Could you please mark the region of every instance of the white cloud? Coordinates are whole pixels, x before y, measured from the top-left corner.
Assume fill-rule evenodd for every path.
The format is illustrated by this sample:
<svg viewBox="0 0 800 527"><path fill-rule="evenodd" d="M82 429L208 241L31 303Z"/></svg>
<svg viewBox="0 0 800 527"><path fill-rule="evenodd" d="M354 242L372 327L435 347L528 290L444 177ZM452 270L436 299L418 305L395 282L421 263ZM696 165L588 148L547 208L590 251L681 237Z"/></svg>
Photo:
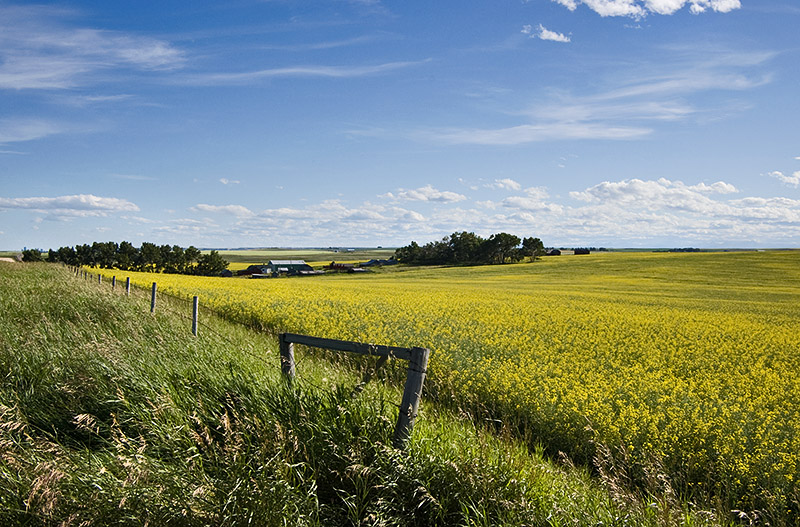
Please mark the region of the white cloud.
<svg viewBox="0 0 800 527"><path fill-rule="evenodd" d="M580 3L604 17L611 16L625 16L638 19L650 14L671 15L688 5L691 13L696 14L702 13L708 10L724 13L741 8L741 0L552 0L562 5L571 11L575 11Z"/></svg>
<svg viewBox="0 0 800 527"><path fill-rule="evenodd" d="M514 145L553 140L582 139L633 139L642 137L652 133L652 129L642 127L620 126L596 123L572 122L558 122L550 124L528 124L505 128L491 129L453 129L419 133L417 137L450 144Z"/></svg>
<svg viewBox="0 0 800 527"><path fill-rule="evenodd" d="M17 118L18 119L6 119L0 120L0 145L9 143L36 140L64 132L64 128L57 124L46 120Z"/></svg>
<svg viewBox="0 0 800 527"><path fill-rule="evenodd" d="M238 184L241 182L238 180L230 180L226 178L220 178L218 181L224 185L231 185Z"/></svg>
<svg viewBox="0 0 800 527"><path fill-rule="evenodd" d="M794 172L791 176L785 175L779 171L775 171L768 173L768 175L777 179L783 183L792 186L796 188L800 186L800 171Z"/></svg>
<svg viewBox="0 0 800 527"><path fill-rule="evenodd" d="M578 139L623 140L637 139L652 134L659 123L678 122L723 111L705 103L693 104L693 98L702 95L748 90L771 82L771 76L748 71L762 66L774 57L774 53L754 52L711 51L698 54L694 49L671 50L671 55L679 57L668 62L652 61L656 64L640 64L630 68L629 73L621 72L605 83L611 88L594 94L575 95L562 91L552 91L549 96L520 111L505 112L520 115L528 121L515 126L475 128L444 128L417 131L414 135L419 140L453 144L516 145L535 142Z"/></svg>
<svg viewBox="0 0 800 527"><path fill-rule="evenodd" d="M400 189L397 193L388 193L383 196L392 199L411 201L428 201L446 203L456 202L466 200L466 196L450 191L441 191L436 189L430 184L417 189L409 190Z"/></svg>
<svg viewBox="0 0 800 527"><path fill-rule="evenodd" d="M0 88L13 89L67 89L86 84L92 76L104 70L126 68L142 71L167 70L181 67L185 59L183 52L165 41L136 34L76 27L71 27L68 20L75 14L64 9L42 6L7 6L0 8Z"/></svg>
<svg viewBox="0 0 800 527"><path fill-rule="evenodd" d="M495 189L514 190L521 190L521 185L513 179L507 178L502 179L497 179L492 183L484 185L487 188Z"/></svg>
<svg viewBox="0 0 800 527"><path fill-rule="evenodd" d="M221 213L228 214L238 217L247 217L254 216L254 213L244 206L238 205L226 205L220 206L204 204L198 204L193 207L190 210L197 212Z"/></svg>
<svg viewBox="0 0 800 527"><path fill-rule="evenodd" d="M192 85L235 85L248 84L264 79L280 77L316 77L339 78L350 78L374 75L423 64L430 61L426 59L421 61L403 61L386 63L368 66L343 66L307 65L293 66L235 73L217 73L203 74L184 77L183 82Z"/></svg>
<svg viewBox="0 0 800 527"><path fill-rule="evenodd" d="M23 209L50 214L61 217L79 217L106 216L113 213L139 211L138 206L131 202L123 199L82 194L54 197L6 198L0 197L0 209Z"/></svg>
<svg viewBox="0 0 800 527"><path fill-rule="evenodd" d="M538 27L538 33L537 35L539 39L565 43L571 42L571 38L563 34L546 29L541 23Z"/></svg>
<svg viewBox="0 0 800 527"><path fill-rule="evenodd" d="M427 242L460 230L472 231L484 236L503 231L523 236L539 236L547 245L672 246L722 247L741 246L795 246L800 238L800 200L781 197L745 197L732 185L724 181L687 183L663 178L657 180L631 179L605 182L572 192L569 199L553 198L543 186L512 190L513 194L498 201L476 201L465 197L456 204L421 197L436 198L440 192L429 185L415 191L401 190L387 195L397 201L349 203L340 199L311 202L253 213L241 205L197 205L190 210L199 214L229 214L233 216L221 227L206 216L159 223L151 232L171 243L182 238L188 241L179 243L209 246L251 245L266 243L277 245L406 245L412 240ZM28 202L27 207L44 206L40 203ZM409 193L399 206L401 193Z"/></svg>
<svg viewBox="0 0 800 527"><path fill-rule="evenodd" d="M146 176L131 174L111 174L110 177L117 179L133 181L156 181L157 178L150 176Z"/></svg>
<svg viewBox="0 0 800 527"><path fill-rule="evenodd" d="M710 192L730 192L733 186L720 182L715 189L706 185L688 186L679 181L672 181L662 178L656 181L645 181L638 179L633 179L615 182L603 182L580 192L571 192L570 196L575 199L590 203L613 204L651 210L668 209L707 214L720 213L724 207L706 195Z"/></svg>

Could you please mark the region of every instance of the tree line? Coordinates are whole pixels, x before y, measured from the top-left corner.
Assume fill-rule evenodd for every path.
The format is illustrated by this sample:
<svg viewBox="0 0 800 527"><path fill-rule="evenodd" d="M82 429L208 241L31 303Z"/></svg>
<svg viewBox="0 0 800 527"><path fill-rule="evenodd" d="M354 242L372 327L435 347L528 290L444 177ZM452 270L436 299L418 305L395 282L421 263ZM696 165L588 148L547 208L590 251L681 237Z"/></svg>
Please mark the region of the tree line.
<svg viewBox="0 0 800 527"><path fill-rule="evenodd" d="M484 238L472 232L463 231L454 233L438 241L430 242L421 246L414 241L409 245L396 249L395 258L402 263L418 265L460 265L501 264L518 261L528 258L533 261L545 254L545 247L539 238L531 237L521 238L504 232L493 234L488 238Z"/></svg>
<svg viewBox="0 0 800 527"><path fill-rule="evenodd" d="M75 266L85 266L135 271L210 276L219 276L228 267L228 262L216 251L204 254L194 246L183 248L177 245L158 245L144 241L138 248L129 242L125 241L118 244L114 242L94 242L90 245L86 244L60 248L56 250L50 249L45 258L39 250L23 250L23 261L43 260Z"/></svg>

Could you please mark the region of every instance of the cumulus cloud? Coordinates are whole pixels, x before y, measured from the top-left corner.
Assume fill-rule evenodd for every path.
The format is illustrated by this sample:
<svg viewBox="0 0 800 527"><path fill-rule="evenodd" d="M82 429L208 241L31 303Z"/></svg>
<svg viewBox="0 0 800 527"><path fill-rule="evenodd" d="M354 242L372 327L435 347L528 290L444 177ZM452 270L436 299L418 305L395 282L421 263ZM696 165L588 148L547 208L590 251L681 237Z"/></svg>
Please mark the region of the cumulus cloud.
<svg viewBox="0 0 800 527"><path fill-rule="evenodd" d="M131 202L123 199L96 196L87 194L52 197L6 198L0 197L0 209L22 209L53 214L59 216L89 217L94 216L106 216L113 213L139 211L138 206Z"/></svg>
<svg viewBox="0 0 800 527"><path fill-rule="evenodd" d="M205 204L198 204L190 209L195 212L222 213L232 215L238 217L249 217L254 215L254 213L244 206L238 205L223 205L221 206Z"/></svg>
<svg viewBox="0 0 800 527"><path fill-rule="evenodd" d="M580 3L604 17L611 16L625 16L635 18L642 18L649 14L671 15L688 5L691 13L699 14L709 10L722 13L726 13L741 8L741 0L552 0L562 5L571 11L575 11Z"/></svg>
<svg viewBox="0 0 800 527"><path fill-rule="evenodd" d="M241 182L238 180L230 180L226 178L220 178L218 181L224 185L231 185L238 184Z"/></svg>
<svg viewBox="0 0 800 527"><path fill-rule="evenodd" d="M795 188L800 187L800 171L795 172L791 175L786 175L779 171L775 171L768 173L768 175L779 180L780 181L785 184L795 187Z"/></svg>
<svg viewBox="0 0 800 527"><path fill-rule="evenodd" d="M706 195L710 193L720 193L724 194L735 192L735 187L721 181L710 186L703 184L689 186L679 181L672 181L662 178L656 181L645 181L638 179L633 179L614 182L603 182L580 192L571 192L570 196L575 199L590 203L614 204L652 210L669 209L708 214L724 212L725 206Z"/></svg>
<svg viewBox="0 0 800 527"><path fill-rule="evenodd" d="M426 186L411 190L400 189L395 193L390 192L382 196L387 198L408 201L426 201L446 203L456 202L466 200L466 196L450 191L442 191L435 189L432 185L428 184Z"/></svg>
<svg viewBox="0 0 800 527"><path fill-rule="evenodd" d="M521 185L513 179L507 178L497 179L492 183L486 184L485 187L493 189L514 190L521 190Z"/></svg>
<svg viewBox="0 0 800 527"><path fill-rule="evenodd" d="M531 38L538 38L542 40L547 40L565 43L568 43L572 40L568 36L546 29L543 25L539 24L535 32L531 25L524 25L521 31L523 34L527 34Z"/></svg>
<svg viewBox="0 0 800 527"><path fill-rule="evenodd" d="M540 24L536 35L539 39L544 40L552 41L556 42L567 43L571 42L571 38L561 33L559 33L549 30Z"/></svg>

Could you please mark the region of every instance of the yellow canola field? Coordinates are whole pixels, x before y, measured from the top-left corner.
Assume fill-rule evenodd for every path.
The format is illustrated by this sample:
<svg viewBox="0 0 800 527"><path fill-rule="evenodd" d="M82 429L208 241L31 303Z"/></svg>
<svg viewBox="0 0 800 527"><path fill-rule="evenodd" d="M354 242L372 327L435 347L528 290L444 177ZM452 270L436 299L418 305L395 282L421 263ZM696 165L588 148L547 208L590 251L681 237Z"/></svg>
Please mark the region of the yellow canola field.
<svg viewBox="0 0 800 527"><path fill-rule="evenodd" d="M201 303L234 318L270 328L332 338L405 346L424 346L431 349L430 386L473 412L486 411L525 431L552 452L564 451L580 461L591 461L597 443L607 445L635 468L657 463L670 477L674 488L691 496L721 495L730 507L791 510L798 498L800 432L800 253L793 251L700 254L618 253L550 258L531 264L466 268L413 269L382 273L265 280L210 278L103 271L144 286L156 281L160 290L183 297L200 296Z"/></svg>

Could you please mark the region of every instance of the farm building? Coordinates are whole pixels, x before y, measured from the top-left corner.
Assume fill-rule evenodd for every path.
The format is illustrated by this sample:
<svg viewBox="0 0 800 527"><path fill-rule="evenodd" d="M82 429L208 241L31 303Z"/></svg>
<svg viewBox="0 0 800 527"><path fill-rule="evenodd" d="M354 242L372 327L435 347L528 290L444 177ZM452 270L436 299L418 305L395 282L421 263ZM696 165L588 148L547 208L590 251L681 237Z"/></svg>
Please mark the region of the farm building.
<svg viewBox="0 0 800 527"><path fill-rule="evenodd" d="M254 278L261 278L274 277L282 275L295 276L304 276L318 274L322 274L322 271L316 271L303 260L272 260L265 264L252 265L238 273L241 276L250 276Z"/></svg>
<svg viewBox="0 0 800 527"><path fill-rule="evenodd" d="M303 260L270 260L266 266L267 272L272 274L273 276L283 274L293 275L300 274L303 272L313 271L313 268Z"/></svg>
<svg viewBox="0 0 800 527"><path fill-rule="evenodd" d="M269 272L269 269L265 263L260 265L251 265L245 269L238 271L237 275L242 276L250 276L256 274L265 274Z"/></svg>
<svg viewBox="0 0 800 527"><path fill-rule="evenodd" d="M557 249L552 249L548 251L547 251L546 255L549 256L559 256L561 255L561 251Z"/></svg>

